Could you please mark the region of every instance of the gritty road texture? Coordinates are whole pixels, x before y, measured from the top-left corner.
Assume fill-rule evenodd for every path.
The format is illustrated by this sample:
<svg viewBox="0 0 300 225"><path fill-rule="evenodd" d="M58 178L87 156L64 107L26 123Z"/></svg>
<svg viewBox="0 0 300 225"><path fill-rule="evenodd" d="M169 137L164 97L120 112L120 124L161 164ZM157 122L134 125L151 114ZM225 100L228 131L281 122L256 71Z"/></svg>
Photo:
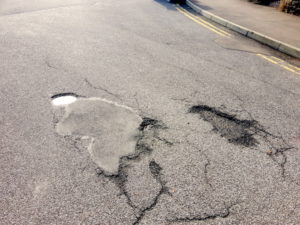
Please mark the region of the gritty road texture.
<svg viewBox="0 0 300 225"><path fill-rule="evenodd" d="M284 225L300 224L300 76L257 57L256 53L275 54L272 50L232 33L232 38L224 39L178 12L173 5L161 0L94 1L90 0L22 1L15 0L0 2L0 101L0 224L33 225L93 225L126 224L162 225L166 224L183 225L273 224ZM56 108L51 103L52 98L70 93L84 102L66 107ZM100 151L112 147L119 159L110 172L102 163ZM112 109L103 103L102 99L115 105ZM96 138L99 142L93 147L91 137ZM118 106L123 106L129 110L120 112ZM92 105L90 99L99 99Z"/></svg>

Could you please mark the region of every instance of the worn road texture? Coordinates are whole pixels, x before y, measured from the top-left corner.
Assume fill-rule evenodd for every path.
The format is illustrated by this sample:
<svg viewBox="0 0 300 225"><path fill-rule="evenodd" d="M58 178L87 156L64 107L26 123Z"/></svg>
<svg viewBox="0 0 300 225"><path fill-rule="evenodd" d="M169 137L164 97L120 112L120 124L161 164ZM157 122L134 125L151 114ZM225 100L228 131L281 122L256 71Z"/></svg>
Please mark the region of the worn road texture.
<svg viewBox="0 0 300 225"><path fill-rule="evenodd" d="M0 225L133 225L137 224L152 225L172 224L177 225L233 225L237 224L276 225L296 225L300 223L300 76L260 58L254 53L275 54L272 50L232 33L232 38L224 39L175 10L175 6L162 0L70 0L66 1L60 0L1 0L0 5L0 137ZM77 101L65 107L54 107L51 103L51 97L64 95L65 92L79 97Z"/></svg>

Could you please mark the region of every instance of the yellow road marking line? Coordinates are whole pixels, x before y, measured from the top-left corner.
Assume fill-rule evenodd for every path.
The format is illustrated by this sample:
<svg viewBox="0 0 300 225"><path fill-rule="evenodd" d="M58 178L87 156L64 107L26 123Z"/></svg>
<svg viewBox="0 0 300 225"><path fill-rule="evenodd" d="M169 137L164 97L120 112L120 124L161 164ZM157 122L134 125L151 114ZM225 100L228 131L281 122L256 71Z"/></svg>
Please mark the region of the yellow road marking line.
<svg viewBox="0 0 300 225"><path fill-rule="evenodd" d="M176 7L176 9L184 15L192 20L197 23L216 33L224 37L226 37L226 35L222 33L217 30L214 29L203 23L199 21L193 17L186 13L182 10L180 8Z"/></svg>
<svg viewBox="0 0 300 225"><path fill-rule="evenodd" d="M299 73L298 71L300 71L300 68L299 68L288 63L284 61L283 61L286 67L292 70L297 70L294 72Z"/></svg>
<svg viewBox="0 0 300 225"><path fill-rule="evenodd" d="M278 65L283 68L293 73L300 75L300 72L296 71L295 70L291 68L286 65L285 64L285 63L291 66L293 66L280 59L273 56L269 57L265 55L259 54L255 54L258 56L274 64ZM272 60L274 59L277 61Z"/></svg>
<svg viewBox="0 0 300 225"><path fill-rule="evenodd" d="M299 70L300 72L300 68L296 66L290 64L285 61L278 58L274 56L271 56L272 58L277 60L278 61L286 63L285 64L293 69Z"/></svg>
<svg viewBox="0 0 300 225"><path fill-rule="evenodd" d="M258 56L265 59L266 60L274 64L278 64L279 63L271 59L266 56L261 54L257 54L257 56Z"/></svg>
<svg viewBox="0 0 300 225"><path fill-rule="evenodd" d="M191 13L177 4L176 10L178 11L195 22L212 31L224 37L230 37L231 35L232 34L225 32L227 31L222 30L197 16ZM255 54L258 56L276 65L278 65L283 68L289 71L300 75L300 72L296 71L294 70L298 70L300 71L300 68L299 68L288 63L274 56L269 56L271 57L261 54Z"/></svg>
<svg viewBox="0 0 300 225"><path fill-rule="evenodd" d="M284 62L284 61L274 56L271 56L271 59L272 57L275 61L276 60L280 62Z"/></svg>
<svg viewBox="0 0 300 225"><path fill-rule="evenodd" d="M208 22L204 20L198 16L191 13L179 5L177 5L178 7L188 14L194 18L207 25L216 30L217 30L222 33L228 36L231 36L231 34L219 28Z"/></svg>
<svg viewBox="0 0 300 225"><path fill-rule="evenodd" d="M283 65L279 65L282 67L291 72L293 72L297 73L297 72L290 68L286 66Z"/></svg>
<svg viewBox="0 0 300 225"><path fill-rule="evenodd" d="M300 72L298 72L286 66L282 65L280 65L281 67L286 69L287 70L296 74L300 75Z"/></svg>
<svg viewBox="0 0 300 225"><path fill-rule="evenodd" d="M300 72L300 68L290 64L287 64L294 69L299 70Z"/></svg>

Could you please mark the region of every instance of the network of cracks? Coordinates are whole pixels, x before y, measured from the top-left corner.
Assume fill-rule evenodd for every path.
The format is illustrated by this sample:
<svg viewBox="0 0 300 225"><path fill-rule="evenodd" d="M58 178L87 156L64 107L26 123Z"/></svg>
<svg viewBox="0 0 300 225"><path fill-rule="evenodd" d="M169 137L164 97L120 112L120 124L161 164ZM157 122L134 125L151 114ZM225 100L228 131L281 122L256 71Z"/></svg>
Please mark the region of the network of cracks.
<svg viewBox="0 0 300 225"><path fill-rule="evenodd" d="M56 131L63 136L73 136L90 137L91 142L88 149L94 161L98 166L96 170L96 175L107 179L115 184L118 188L121 195L125 196L127 204L132 208L135 214L135 220L132 225L140 223L148 211L153 210L158 203L162 195L173 196L164 179L162 166L150 157L152 152L157 150L152 147L151 143L154 141L159 141L170 147L176 144L159 136L160 130L169 129L162 121L153 118L143 117L139 115L131 108L100 98L84 98L72 93L63 93L52 97L52 103L54 107L64 107L65 111L64 115L56 124ZM245 120L240 119L236 116L213 107L206 105L194 105L187 110L188 114L194 114L198 115L200 119L210 124L215 132L232 144L240 146L244 148L255 149L262 141L272 146L266 153L275 164L280 168L282 177L285 177L285 165L287 161L286 152L293 148L286 143L282 137L274 135L269 132L257 121L253 119ZM147 166L152 176L159 185L159 189L156 194L148 204L143 206L136 205L125 187L128 180L128 170L134 162L138 162L145 157L149 158ZM181 217L170 219L169 222L183 222L209 220L219 218L227 218L230 214L230 210L235 204L224 206L224 210L220 213L194 216ZM116 135L126 137L114 146L107 146L107 150L102 151L100 145L97 145L97 139L102 140L115 131L120 132ZM118 155L112 152L112 159L104 159L112 162L106 164L101 158L103 154L107 155L107 151L118 151ZM107 128L108 124L112 124L112 128Z"/></svg>

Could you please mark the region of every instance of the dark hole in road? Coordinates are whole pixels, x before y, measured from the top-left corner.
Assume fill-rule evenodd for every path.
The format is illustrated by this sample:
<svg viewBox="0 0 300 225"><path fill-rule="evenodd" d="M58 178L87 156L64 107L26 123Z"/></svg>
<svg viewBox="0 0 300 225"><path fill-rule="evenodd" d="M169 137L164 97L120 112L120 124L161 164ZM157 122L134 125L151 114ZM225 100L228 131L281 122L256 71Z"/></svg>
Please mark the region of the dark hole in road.
<svg viewBox="0 0 300 225"><path fill-rule="evenodd" d="M158 177L159 176L162 169L153 159L149 164L149 167L150 171L154 177Z"/></svg>
<svg viewBox="0 0 300 225"><path fill-rule="evenodd" d="M142 122L139 127L140 132L141 131L145 130L148 127L155 128L157 129L162 128L162 127L158 120L153 119L146 117L144 117Z"/></svg>
<svg viewBox="0 0 300 225"><path fill-rule="evenodd" d="M197 105L193 106L189 109L189 113L199 114L202 119L208 122L213 126L213 130L220 134L221 136L226 138L230 143L241 145L247 147L255 146L259 142L254 138L254 134L257 133L257 122L254 120L242 120L238 119L233 115L228 114L220 111L212 107L205 105Z"/></svg>
<svg viewBox="0 0 300 225"><path fill-rule="evenodd" d="M77 94L70 92L66 92L68 93L62 93L56 94L51 97L52 100L56 98L68 96L79 97Z"/></svg>

